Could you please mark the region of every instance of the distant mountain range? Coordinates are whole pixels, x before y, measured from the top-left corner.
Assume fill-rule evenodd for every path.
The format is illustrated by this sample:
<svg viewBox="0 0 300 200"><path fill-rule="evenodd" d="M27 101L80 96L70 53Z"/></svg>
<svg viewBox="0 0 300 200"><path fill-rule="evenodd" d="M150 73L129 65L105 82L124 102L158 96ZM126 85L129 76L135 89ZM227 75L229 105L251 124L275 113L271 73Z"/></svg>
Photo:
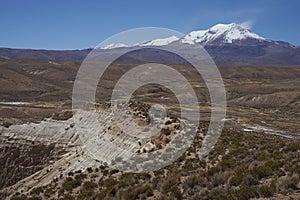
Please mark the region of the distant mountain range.
<svg viewBox="0 0 300 200"><path fill-rule="evenodd" d="M300 47L295 46L286 42L269 40L254 33L249 29L239 24L232 23L230 24L218 24L206 30L193 31L181 38L173 36L166 38L160 38L153 40L147 41L133 45L121 44L123 43L110 44L99 50L107 53L115 51L121 48L129 48L133 46L141 46L145 47L170 45L177 46L181 44L187 44L192 45L199 44L204 46L204 47L218 65L300 65ZM26 59L61 60L83 60L92 49L74 50L42 50L20 49L0 48L0 59L24 58Z"/></svg>

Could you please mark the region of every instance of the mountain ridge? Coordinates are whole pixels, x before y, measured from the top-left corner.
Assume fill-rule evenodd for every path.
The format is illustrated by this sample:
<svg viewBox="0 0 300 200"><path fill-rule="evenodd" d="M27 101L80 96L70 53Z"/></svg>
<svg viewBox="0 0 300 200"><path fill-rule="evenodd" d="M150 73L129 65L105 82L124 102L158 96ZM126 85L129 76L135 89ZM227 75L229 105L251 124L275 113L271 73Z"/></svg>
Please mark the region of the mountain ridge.
<svg viewBox="0 0 300 200"><path fill-rule="evenodd" d="M248 28L238 24L232 23L230 24L218 24L206 30L193 31L180 38L173 36L165 38L158 38L153 40L145 41L131 45L121 43L117 44L110 44L105 47L99 48L99 50L108 53L112 53L120 48L129 48L133 46L149 47L156 46L162 46L176 44L178 46L181 44L198 45L202 45L215 61L217 65L300 65L300 47L291 44L283 41L275 41L263 37L254 33ZM25 49L0 48L0 59L26 59L49 60L77 60L82 61L93 49L71 50L47 50Z"/></svg>

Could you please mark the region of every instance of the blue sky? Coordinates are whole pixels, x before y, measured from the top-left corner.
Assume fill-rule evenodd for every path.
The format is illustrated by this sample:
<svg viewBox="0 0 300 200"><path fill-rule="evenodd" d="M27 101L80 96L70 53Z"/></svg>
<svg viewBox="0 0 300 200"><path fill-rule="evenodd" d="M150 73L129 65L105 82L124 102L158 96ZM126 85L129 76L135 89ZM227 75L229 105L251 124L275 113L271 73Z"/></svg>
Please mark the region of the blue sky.
<svg viewBox="0 0 300 200"><path fill-rule="evenodd" d="M299 10L300 6L300 0L294 0L289 1L281 0L255 0L247 1L229 0L225 1L203 0L133 0L112 0L108 1L70 0L0 0L0 23L1 27L0 38L0 47L47 49L80 49L95 46L108 37L119 32L134 28L143 27L162 27L176 30L185 33L195 30L206 29L218 23L230 23L232 22L241 23L245 22L251 25L252 30L256 33L269 39L286 41L296 45L300 45L300 14Z"/></svg>

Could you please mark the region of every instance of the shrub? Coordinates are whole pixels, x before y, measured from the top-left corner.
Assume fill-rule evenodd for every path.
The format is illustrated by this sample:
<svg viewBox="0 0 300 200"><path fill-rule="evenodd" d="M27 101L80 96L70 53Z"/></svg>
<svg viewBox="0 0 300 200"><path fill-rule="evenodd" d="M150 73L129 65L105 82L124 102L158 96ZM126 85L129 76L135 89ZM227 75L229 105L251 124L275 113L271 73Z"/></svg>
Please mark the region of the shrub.
<svg viewBox="0 0 300 200"><path fill-rule="evenodd" d="M226 172L221 173L221 172L214 175L211 180L214 187L215 187L225 184L227 181L229 176L229 172L226 171Z"/></svg>
<svg viewBox="0 0 300 200"><path fill-rule="evenodd" d="M88 182L84 182L83 185L83 189L85 190L92 189L96 187L97 187L97 183L86 181Z"/></svg>
<svg viewBox="0 0 300 200"><path fill-rule="evenodd" d="M246 185L250 185L248 186L255 185L259 184L259 179L258 181L257 177L255 177L251 174L246 174L243 178L243 183Z"/></svg>
<svg viewBox="0 0 300 200"><path fill-rule="evenodd" d="M269 166L273 171L276 170L277 170L281 167L282 167L284 163L282 161L278 160L271 160L267 162L266 162L265 166Z"/></svg>
<svg viewBox="0 0 300 200"><path fill-rule="evenodd" d="M288 145L284 148L284 152L297 152L300 148L300 143L292 143Z"/></svg>
<svg viewBox="0 0 300 200"><path fill-rule="evenodd" d="M187 187L192 189L193 188L200 183L200 180L198 176L193 175L193 176L188 177L185 182L185 183L187 186Z"/></svg>
<svg viewBox="0 0 300 200"><path fill-rule="evenodd" d="M69 194L66 194L63 196L63 200L75 200L75 197L74 197Z"/></svg>
<svg viewBox="0 0 300 200"><path fill-rule="evenodd" d="M235 172L233 176L230 180L230 182L229 180L230 185L235 186L237 186L241 184L244 176L245 171L244 167L243 169L240 169Z"/></svg>
<svg viewBox="0 0 300 200"><path fill-rule="evenodd" d="M112 187L117 184L118 184L118 181L112 178L107 178L107 179L103 181L103 184L101 180L100 184L102 184L106 187L108 188Z"/></svg>
<svg viewBox="0 0 300 200"><path fill-rule="evenodd" d="M221 167L218 165L210 168L209 169L206 173L206 176L211 176L221 171Z"/></svg>
<svg viewBox="0 0 300 200"><path fill-rule="evenodd" d="M138 183L138 179L136 178L136 174L128 173L124 173L126 174L122 174L120 178L120 182L124 185L134 185Z"/></svg>
<svg viewBox="0 0 300 200"><path fill-rule="evenodd" d="M74 175L74 171L73 173L72 171L68 173L68 176L73 176Z"/></svg>
<svg viewBox="0 0 300 200"><path fill-rule="evenodd" d="M55 191L51 188L47 188L44 193L45 196L50 197L51 195L55 193Z"/></svg>
<svg viewBox="0 0 300 200"><path fill-rule="evenodd" d="M110 172L110 175L112 175L119 172L120 171L116 169L112 169Z"/></svg>
<svg viewBox="0 0 300 200"><path fill-rule="evenodd" d="M31 194L38 195L43 192L44 188L43 190L43 187L39 187L32 189L33 190L29 193Z"/></svg>
<svg viewBox="0 0 300 200"><path fill-rule="evenodd" d="M27 200L27 197L24 195L20 195L22 196L14 196L10 199L13 200Z"/></svg>
<svg viewBox="0 0 300 200"><path fill-rule="evenodd" d="M277 183L278 187L281 192L286 193L290 190L294 190L297 189L297 185L299 184L300 180L300 178L298 174L292 174L291 176L283 177L280 178Z"/></svg>
<svg viewBox="0 0 300 200"><path fill-rule="evenodd" d="M234 192L236 194L234 194L237 199L242 200L247 200L251 198L254 198L258 196L257 189L256 187L242 184L239 189Z"/></svg>
<svg viewBox="0 0 300 200"><path fill-rule="evenodd" d="M150 185L146 185L145 195L148 197L153 196L153 190L151 186Z"/></svg>
<svg viewBox="0 0 300 200"><path fill-rule="evenodd" d="M162 186L162 190L164 193L168 193L172 187L172 186L177 185L178 185L180 181L178 177L170 177L164 181Z"/></svg>
<svg viewBox="0 0 300 200"><path fill-rule="evenodd" d="M276 152L273 152L271 156L274 160L278 160L283 158L284 157L282 153L278 151L274 151Z"/></svg>
<svg viewBox="0 0 300 200"><path fill-rule="evenodd" d="M75 177L76 180L82 180L86 178L88 176L86 174L80 173L81 174L77 174Z"/></svg>
<svg viewBox="0 0 300 200"><path fill-rule="evenodd" d="M231 158L225 157L224 157L219 164L222 170L222 171L226 171L227 169L231 169L237 166L237 165L236 161Z"/></svg>
<svg viewBox="0 0 300 200"><path fill-rule="evenodd" d="M265 185L261 186L258 188L258 192L261 198L262 197L269 197L274 196L272 195L276 192L276 188L275 181L271 181L273 182L269 185L271 186Z"/></svg>
<svg viewBox="0 0 300 200"><path fill-rule="evenodd" d="M170 190L170 194L171 196L176 198L177 199L183 199L183 196L179 188L175 185L171 187Z"/></svg>
<svg viewBox="0 0 300 200"><path fill-rule="evenodd" d="M75 188L80 186L82 182L82 180L80 179L76 179L74 180L73 178L69 177L68 176L62 185L63 189L70 191Z"/></svg>
<svg viewBox="0 0 300 200"><path fill-rule="evenodd" d="M94 196L95 194L94 190L90 189L86 190L82 190L79 195L78 198L79 200L83 199L81 200L88 199L90 197Z"/></svg>
<svg viewBox="0 0 300 200"><path fill-rule="evenodd" d="M286 171L290 172L292 175L294 173L298 173L299 175L300 171L300 164L294 164L294 165L290 163L286 165L284 166L286 167L284 167Z"/></svg>
<svg viewBox="0 0 300 200"><path fill-rule="evenodd" d="M259 161L263 161L267 159L268 157L267 153L264 151L259 152L256 156L255 154L255 160Z"/></svg>
<svg viewBox="0 0 300 200"><path fill-rule="evenodd" d="M210 191L207 195L203 194L205 195L203 196L207 196L207 199L211 199L218 200L220 199L225 200L229 200L233 199L233 196L229 194L228 194L222 189L217 188L212 190L211 189L211 193Z"/></svg>
<svg viewBox="0 0 300 200"><path fill-rule="evenodd" d="M273 171L270 167L271 166L266 165L262 165L262 166L255 167L250 171L253 176L258 178L261 179L266 177L272 175Z"/></svg>
<svg viewBox="0 0 300 200"><path fill-rule="evenodd" d="M141 195L145 195L148 196L148 197L153 195L153 191L151 187L148 185L144 185L140 184L138 185L132 186L123 191L121 195L122 199L131 200L139 199L140 194Z"/></svg>
<svg viewBox="0 0 300 200"><path fill-rule="evenodd" d="M90 167L88 167L87 170L90 174L91 173L93 172L93 169Z"/></svg>

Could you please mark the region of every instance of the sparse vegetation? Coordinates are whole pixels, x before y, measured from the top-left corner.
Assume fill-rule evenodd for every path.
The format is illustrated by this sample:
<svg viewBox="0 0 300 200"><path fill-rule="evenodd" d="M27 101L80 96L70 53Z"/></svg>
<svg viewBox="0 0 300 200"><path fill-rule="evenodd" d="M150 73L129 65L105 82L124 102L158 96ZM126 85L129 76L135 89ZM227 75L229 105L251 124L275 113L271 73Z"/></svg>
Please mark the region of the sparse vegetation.
<svg viewBox="0 0 300 200"><path fill-rule="evenodd" d="M154 178L149 174L118 173L118 171L103 166L98 169L75 173L64 179L61 185L63 191L61 194L57 193L59 184L55 185L54 183L44 188L36 188L32 190L30 197L36 198L41 197L49 197L56 195L64 199L103 199L108 198L131 199L146 198L155 196L168 199L245 199L265 197L271 197L276 194L289 195L299 188L300 179L298 171L299 151L294 148L300 142L286 139L283 144L282 139L271 135L267 137L259 133L249 133L229 130L225 129L213 152L208 156L209 160L206 161L187 157L193 152L197 151L200 147L199 143L194 143L187 153L184 155L172 165L160 170L154 172ZM265 145L266 143L274 149L271 151L265 151ZM20 194L13 198L28 199ZM225 154L224 148L219 147L226 147L227 153ZM264 159L260 159L263 151ZM256 142L258 137L262 142ZM93 181L95 178L100 180L97 182ZM102 177L96 174L103 173ZM276 145L279 141L281 145ZM254 149L249 153L250 149Z"/></svg>

